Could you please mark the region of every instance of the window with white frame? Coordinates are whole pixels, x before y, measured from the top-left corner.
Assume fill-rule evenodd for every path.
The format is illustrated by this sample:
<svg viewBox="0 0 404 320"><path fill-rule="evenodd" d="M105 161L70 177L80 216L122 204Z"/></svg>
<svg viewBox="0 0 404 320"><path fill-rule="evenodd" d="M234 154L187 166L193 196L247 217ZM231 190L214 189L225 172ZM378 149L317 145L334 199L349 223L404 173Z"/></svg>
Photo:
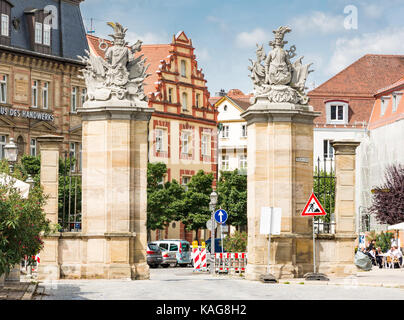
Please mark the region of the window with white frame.
<svg viewBox="0 0 404 320"><path fill-rule="evenodd" d="M38 107L38 82L37 80L33 80L32 83L32 107Z"/></svg>
<svg viewBox="0 0 404 320"><path fill-rule="evenodd" d="M155 129L155 139L156 151L159 152L163 151L164 132L163 129Z"/></svg>
<svg viewBox="0 0 404 320"><path fill-rule="evenodd" d="M332 159L334 155L334 150L330 142L332 141L330 140L323 140L323 154L324 158L328 159Z"/></svg>
<svg viewBox="0 0 404 320"><path fill-rule="evenodd" d="M36 139L32 138L30 141L30 155L32 156L36 156L37 152L37 146Z"/></svg>
<svg viewBox="0 0 404 320"><path fill-rule="evenodd" d="M43 42L43 24L38 22L36 22L35 25L35 43L40 44L44 43Z"/></svg>
<svg viewBox="0 0 404 320"><path fill-rule="evenodd" d="M247 126L246 124L242 124L241 127L241 137L247 137Z"/></svg>
<svg viewBox="0 0 404 320"><path fill-rule="evenodd" d="M0 160L4 158L4 148L6 144L6 136L4 135L0 135Z"/></svg>
<svg viewBox="0 0 404 320"><path fill-rule="evenodd" d="M188 189L188 185L191 179L191 177L189 176L182 176L181 179L181 185L185 188L186 192Z"/></svg>
<svg viewBox="0 0 404 320"><path fill-rule="evenodd" d="M71 112L76 112L77 110L77 87L72 87L71 98Z"/></svg>
<svg viewBox="0 0 404 320"><path fill-rule="evenodd" d="M209 141L210 136L207 134L202 134L201 141L201 150L202 156L208 156L209 154Z"/></svg>
<svg viewBox="0 0 404 320"><path fill-rule="evenodd" d="M221 169L224 170L229 170L229 156L227 155L222 155L221 162Z"/></svg>
<svg viewBox="0 0 404 320"><path fill-rule="evenodd" d="M393 97L392 112L398 111L397 110L398 106L400 102L402 94L403 93L399 92L397 93L393 93Z"/></svg>
<svg viewBox="0 0 404 320"><path fill-rule="evenodd" d="M0 102L3 103L7 103L7 75L4 75L0 76Z"/></svg>
<svg viewBox="0 0 404 320"><path fill-rule="evenodd" d="M49 92L49 84L48 82L44 82L42 86L42 105L43 109L48 109Z"/></svg>
<svg viewBox="0 0 404 320"><path fill-rule="evenodd" d="M172 98L173 90L174 89L170 88L168 90L168 102L171 103L172 103L173 99Z"/></svg>
<svg viewBox="0 0 404 320"><path fill-rule="evenodd" d="M326 119L328 124L347 124L348 122L348 104L347 102L339 101L331 101L326 103Z"/></svg>
<svg viewBox="0 0 404 320"><path fill-rule="evenodd" d="M222 138L229 138L229 127L228 125L224 125L222 128Z"/></svg>
<svg viewBox="0 0 404 320"><path fill-rule="evenodd" d="M9 16L5 14L1 14L1 35L4 36L9 36Z"/></svg>
<svg viewBox="0 0 404 320"><path fill-rule="evenodd" d="M43 23L43 44L49 46L50 46L51 42L51 25Z"/></svg>
<svg viewBox="0 0 404 320"><path fill-rule="evenodd" d="M239 169L243 170L247 169L247 155L240 155L239 158Z"/></svg>
<svg viewBox="0 0 404 320"><path fill-rule="evenodd" d="M184 154L188 154L190 151L190 140L191 136L190 132L184 131L181 134L181 152Z"/></svg>
<svg viewBox="0 0 404 320"><path fill-rule="evenodd" d="M387 97L382 97L381 100L381 105L380 114L382 117L385 113L387 108L388 102L390 97L386 96Z"/></svg>
<svg viewBox="0 0 404 320"><path fill-rule="evenodd" d="M181 75L182 77L186 77L186 64L185 60L181 60Z"/></svg>
<svg viewBox="0 0 404 320"><path fill-rule="evenodd" d="M81 91L81 106L82 108L86 100L87 94L87 90L86 88L82 88Z"/></svg>
<svg viewBox="0 0 404 320"><path fill-rule="evenodd" d="M184 110L184 111L188 109L187 106L187 95L184 91L182 94L182 110Z"/></svg>

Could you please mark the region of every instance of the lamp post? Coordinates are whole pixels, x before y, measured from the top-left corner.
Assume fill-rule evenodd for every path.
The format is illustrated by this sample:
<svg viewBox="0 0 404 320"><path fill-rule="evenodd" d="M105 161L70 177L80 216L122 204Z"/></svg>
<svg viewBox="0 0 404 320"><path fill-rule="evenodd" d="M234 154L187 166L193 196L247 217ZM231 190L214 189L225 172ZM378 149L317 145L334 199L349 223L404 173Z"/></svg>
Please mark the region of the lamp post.
<svg viewBox="0 0 404 320"><path fill-rule="evenodd" d="M218 196L215 190L210 195L210 199L209 208L211 212L211 260L210 264L211 268L210 270L211 274L215 274L215 227L214 214L218 200Z"/></svg>
<svg viewBox="0 0 404 320"><path fill-rule="evenodd" d="M18 148L16 144L14 143L14 139L12 138L11 137L9 143L4 146L4 151L5 159L8 161L11 174L13 171L14 162L15 163L17 162Z"/></svg>

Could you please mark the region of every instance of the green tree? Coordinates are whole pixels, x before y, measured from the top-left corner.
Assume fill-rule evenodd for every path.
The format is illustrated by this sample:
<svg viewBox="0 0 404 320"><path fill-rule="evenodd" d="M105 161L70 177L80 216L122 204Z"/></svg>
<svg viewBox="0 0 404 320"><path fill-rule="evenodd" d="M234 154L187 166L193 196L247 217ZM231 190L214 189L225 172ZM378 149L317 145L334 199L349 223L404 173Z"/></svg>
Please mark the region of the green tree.
<svg viewBox="0 0 404 320"><path fill-rule="evenodd" d="M185 225L187 230L196 230L196 239L198 236L198 230L206 227L206 223L211 217L211 213L209 209L210 197L212 190L212 185L214 177L212 173L206 174L203 170L199 170L191 179L187 186L187 190L183 197L183 209L181 212L181 222Z"/></svg>
<svg viewBox="0 0 404 320"><path fill-rule="evenodd" d="M52 231L50 222L47 220L43 209L46 199L39 185L35 185L31 190L27 199L23 199L19 191L15 188L13 182L0 184L0 276L10 270L15 264L19 264L24 257L30 258L38 253L43 248L43 242L41 239L41 234L47 234ZM0 172L10 175L7 163L3 161L0 165ZM16 170L11 175L14 178L21 179L22 173L16 166Z"/></svg>
<svg viewBox="0 0 404 320"><path fill-rule="evenodd" d="M382 248L380 249L384 252L386 252L390 249L391 245L391 239L395 236L391 233L386 232L388 233L381 232L376 238L376 246Z"/></svg>
<svg viewBox="0 0 404 320"><path fill-rule="evenodd" d="M170 222L178 220L181 218L184 205L182 199L185 191L181 185L175 180L171 182L163 183L164 177L167 172L167 168L164 163L158 162L160 163L149 163L147 177L148 182L147 189L148 196L147 203L147 222L148 236L150 240L150 230L161 230L168 226Z"/></svg>
<svg viewBox="0 0 404 320"><path fill-rule="evenodd" d="M233 171L222 171L219 180L217 189L218 195L218 206L223 209L228 213L228 219L226 224L236 226L237 230L242 226L247 225L247 176L240 174L237 169Z"/></svg>

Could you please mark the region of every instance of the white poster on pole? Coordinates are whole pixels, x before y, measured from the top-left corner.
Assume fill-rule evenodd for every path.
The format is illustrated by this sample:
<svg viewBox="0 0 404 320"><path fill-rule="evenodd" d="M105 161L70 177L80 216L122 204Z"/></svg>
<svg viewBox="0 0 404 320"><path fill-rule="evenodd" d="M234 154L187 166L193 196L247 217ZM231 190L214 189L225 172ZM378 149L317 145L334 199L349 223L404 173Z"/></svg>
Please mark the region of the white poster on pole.
<svg viewBox="0 0 404 320"><path fill-rule="evenodd" d="M267 207L262 207L261 210L260 230L260 234L264 234L279 235L281 230L281 216L282 210L281 208Z"/></svg>

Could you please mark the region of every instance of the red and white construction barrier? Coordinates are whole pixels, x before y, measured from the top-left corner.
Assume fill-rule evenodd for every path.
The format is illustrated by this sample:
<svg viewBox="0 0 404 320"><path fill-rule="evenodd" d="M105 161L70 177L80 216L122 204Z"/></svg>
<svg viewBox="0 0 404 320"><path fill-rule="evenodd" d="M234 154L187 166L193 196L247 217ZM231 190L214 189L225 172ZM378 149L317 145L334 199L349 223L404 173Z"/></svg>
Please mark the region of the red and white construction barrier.
<svg viewBox="0 0 404 320"><path fill-rule="evenodd" d="M247 254L245 253L215 253L215 260L216 272L223 272L230 273L228 272L234 273L239 272L237 273L245 272L245 270L247 263Z"/></svg>
<svg viewBox="0 0 404 320"><path fill-rule="evenodd" d="M207 255L206 248L202 247L200 253L201 269L204 271L208 270L207 269Z"/></svg>
<svg viewBox="0 0 404 320"><path fill-rule="evenodd" d="M195 270L199 271L200 269L201 260L200 257L200 251L198 247L192 249L192 257L194 265L194 272Z"/></svg>

